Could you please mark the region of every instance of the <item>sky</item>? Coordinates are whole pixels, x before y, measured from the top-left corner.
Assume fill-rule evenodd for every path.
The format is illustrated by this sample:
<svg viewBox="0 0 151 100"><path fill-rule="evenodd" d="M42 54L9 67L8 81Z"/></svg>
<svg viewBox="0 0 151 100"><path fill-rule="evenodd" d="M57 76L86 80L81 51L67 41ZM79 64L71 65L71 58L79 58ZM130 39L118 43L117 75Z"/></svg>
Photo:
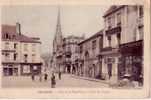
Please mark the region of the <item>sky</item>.
<svg viewBox="0 0 151 100"><path fill-rule="evenodd" d="M52 46L55 33L56 29L57 20L58 10L58 6L53 5L51 6L3 6L2 11L2 24L4 24L15 25L17 21L18 22L21 24L21 30L22 34L33 37L39 37L42 43L41 47L42 53L48 53L52 52ZM81 6L83 5L77 6L71 6L67 5L69 6L60 6L60 16L62 31L63 36L65 37L70 35L81 36L85 35L86 38L94 34L100 30L103 29L104 23L103 17L102 17L104 13L109 7L110 6Z"/></svg>

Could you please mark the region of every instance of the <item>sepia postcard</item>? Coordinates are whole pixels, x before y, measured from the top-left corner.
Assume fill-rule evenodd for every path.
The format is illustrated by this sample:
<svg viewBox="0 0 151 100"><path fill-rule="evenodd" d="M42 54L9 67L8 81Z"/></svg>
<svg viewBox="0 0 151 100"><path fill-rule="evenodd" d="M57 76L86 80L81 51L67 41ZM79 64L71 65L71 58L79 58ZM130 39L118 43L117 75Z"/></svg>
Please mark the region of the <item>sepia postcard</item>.
<svg viewBox="0 0 151 100"><path fill-rule="evenodd" d="M77 1L73 0L69 1L54 1L30 0L30 2L18 0L9 0L7 1L1 1L0 10L1 25L0 48L1 59L0 72L0 98L37 98L68 99L93 99L108 98L112 99L117 98L121 98L141 99L150 97L150 77L149 79L151 60L151 51L150 17L150 0L124 0L118 1L114 0L96 1L98 0L90 1Z"/></svg>

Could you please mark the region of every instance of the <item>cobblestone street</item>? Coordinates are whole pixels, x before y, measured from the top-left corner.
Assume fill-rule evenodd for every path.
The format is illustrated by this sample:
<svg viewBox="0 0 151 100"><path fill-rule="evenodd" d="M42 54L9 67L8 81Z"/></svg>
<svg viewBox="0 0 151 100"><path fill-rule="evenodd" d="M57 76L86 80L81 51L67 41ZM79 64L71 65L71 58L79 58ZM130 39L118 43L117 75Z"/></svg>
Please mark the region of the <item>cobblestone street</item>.
<svg viewBox="0 0 151 100"><path fill-rule="evenodd" d="M95 88L100 87L98 88L108 87L108 84L102 83L104 82L89 80L87 80L76 77L72 77L74 76L69 74L64 74L62 75L62 79L60 80L59 81L58 76L56 73L55 77L56 75L56 88L76 87L79 88L79 87L82 88L80 87L86 88L84 87L89 88ZM13 77L3 77L2 83L2 87L8 88L12 87L13 88L21 88L26 87L24 88L31 87L46 87L51 88L51 84L50 77L52 76L48 76L49 79L46 81L43 80L42 82L39 81L39 77L37 76L35 79L35 81L33 81L32 82L31 77L22 77L24 76L20 77L15 76Z"/></svg>

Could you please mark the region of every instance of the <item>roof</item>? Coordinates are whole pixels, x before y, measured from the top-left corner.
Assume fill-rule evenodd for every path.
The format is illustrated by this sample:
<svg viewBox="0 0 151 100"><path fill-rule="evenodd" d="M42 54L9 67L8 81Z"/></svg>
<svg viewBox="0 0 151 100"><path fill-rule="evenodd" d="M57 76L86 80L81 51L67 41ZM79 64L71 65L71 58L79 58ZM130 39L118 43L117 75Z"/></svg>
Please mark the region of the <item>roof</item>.
<svg viewBox="0 0 151 100"><path fill-rule="evenodd" d="M80 42L79 44L82 44L94 38L99 36L103 36L103 30L101 30L99 31L90 37Z"/></svg>
<svg viewBox="0 0 151 100"><path fill-rule="evenodd" d="M39 41L35 38L26 36L22 34L18 34L16 31L16 26L14 25L3 25L1 26L2 28L2 40L6 41L4 40L15 41L25 42L34 43L42 43ZM7 38L6 36L7 34Z"/></svg>
<svg viewBox="0 0 151 100"><path fill-rule="evenodd" d="M118 5L114 5L112 6L107 10L103 16L104 17L105 17L111 14L116 11L125 6L126 5L120 5L116 6Z"/></svg>

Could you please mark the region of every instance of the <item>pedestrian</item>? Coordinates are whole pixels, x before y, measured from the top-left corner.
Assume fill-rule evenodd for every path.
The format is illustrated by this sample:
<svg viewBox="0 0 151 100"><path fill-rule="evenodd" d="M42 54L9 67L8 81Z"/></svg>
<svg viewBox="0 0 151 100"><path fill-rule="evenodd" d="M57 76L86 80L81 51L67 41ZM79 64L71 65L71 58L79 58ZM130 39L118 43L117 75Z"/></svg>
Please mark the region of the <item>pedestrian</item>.
<svg viewBox="0 0 151 100"><path fill-rule="evenodd" d="M59 70L58 76L61 81L61 72Z"/></svg>
<svg viewBox="0 0 151 100"><path fill-rule="evenodd" d="M42 74L39 74L39 80L41 83L42 79Z"/></svg>
<svg viewBox="0 0 151 100"><path fill-rule="evenodd" d="M31 79L32 77L32 81L34 81L35 77L33 73L32 72Z"/></svg>
<svg viewBox="0 0 151 100"><path fill-rule="evenodd" d="M54 73L52 73L51 80L51 87L54 88L55 88L56 82Z"/></svg>
<svg viewBox="0 0 151 100"><path fill-rule="evenodd" d="M44 75L44 80L47 81L48 76L46 72Z"/></svg>

